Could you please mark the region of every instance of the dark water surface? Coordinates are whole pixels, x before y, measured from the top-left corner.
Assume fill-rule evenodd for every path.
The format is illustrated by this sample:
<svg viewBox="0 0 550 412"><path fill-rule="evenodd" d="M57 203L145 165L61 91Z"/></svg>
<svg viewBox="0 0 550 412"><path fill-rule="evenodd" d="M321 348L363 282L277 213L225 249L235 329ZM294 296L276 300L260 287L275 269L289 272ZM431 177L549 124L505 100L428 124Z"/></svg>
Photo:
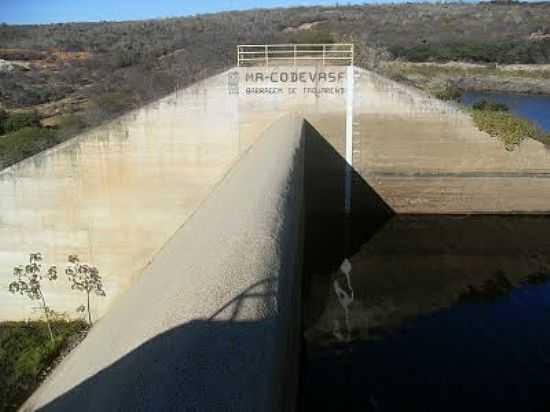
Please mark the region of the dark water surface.
<svg viewBox="0 0 550 412"><path fill-rule="evenodd" d="M301 378L300 411L372 411L391 412L426 411L550 411L550 282L550 216L397 216L362 176L353 172L352 210L349 216L343 214L345 161L310 124L305 129L305 215L304 270L302 291L304 351Z"/></svg>
<svg viewBox="0 0 550 412"><path fill-rule="evenodd" d="M374 411L550 411L550 283L545 282L550 273L550 216L393 216L348 258L352 267L349 277L339 268L330 273L309 273L304 302L305 366L303 376L303 410Z"/></svg>
<svg viewBox="0 0 550 412"><path fill-rule="evenodd" d="M513 113L533 121L546 132L550 132L550 96L519 95L507 94L486 93L482 92L467 92L463 97L463 104L470 106L479 101L485 99L494 102L503 103L507 105Z"/></svg>

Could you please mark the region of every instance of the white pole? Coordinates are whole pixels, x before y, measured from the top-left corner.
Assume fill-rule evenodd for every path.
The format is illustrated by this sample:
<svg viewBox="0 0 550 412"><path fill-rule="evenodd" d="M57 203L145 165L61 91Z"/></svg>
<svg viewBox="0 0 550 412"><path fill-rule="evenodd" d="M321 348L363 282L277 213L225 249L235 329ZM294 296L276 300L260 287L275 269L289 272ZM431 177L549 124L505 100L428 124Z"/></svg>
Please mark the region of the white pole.
<svg viewBox="0 0 550 412"><path fill-rule="evenodd" d="M346 85L346 126L345 156L347 164L346 163L345 184L345 212L349 214L351 210L352 180L353 154L353 116L354 84L354 65L347 66Z"/></svg>

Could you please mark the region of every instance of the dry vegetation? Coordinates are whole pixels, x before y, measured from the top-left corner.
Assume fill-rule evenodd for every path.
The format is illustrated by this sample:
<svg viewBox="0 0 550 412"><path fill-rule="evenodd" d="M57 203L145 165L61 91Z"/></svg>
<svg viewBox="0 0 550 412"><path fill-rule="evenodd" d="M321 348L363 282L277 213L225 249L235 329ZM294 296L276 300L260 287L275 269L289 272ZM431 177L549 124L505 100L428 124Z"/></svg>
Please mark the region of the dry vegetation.
<svg viewBox="0 0 550 412"><path fill-rule="evenodd" d="M52 366L62 355L83 338L88 328L85 322L79 321L56 320L52 324L52 328L55 333L54 343L50 341L46 325L44 321L21 322L0 322L0 412L9 412L18 410L21 404L46 376Z"/></svg>
<svg viewBox="0 0 550 412"><path fill-rule="evenodd" d="M177 85L184 86L233 65L235 45L240 43L353 41L357 48L357 61L359 65L383 71L386 66L379 63L390 60L400 60L440 62L458 60L482 63L550 63L550 40L549 36L550 3L530 3L486 4L412 4L373 6L317 7L230 12L182 18L129 22L72 23L34 26L0 25L0 107L9 110L35 108L40 112L43 125L57 126L64 115L71 114L80 118L75 122L83 126L92 126L168 93Z"/></svg>
<svg viewBox="0 0 550 412"><path fill-rule="evenodd" d="M550 145L550 134L546 133L529 120L521 118L511 113L506 105L482 100L474 105L472 109L472 118L477 127L488 134L501 140L507 150L512 151L522 143L526 139L532 139L537 140L546 145Z"/></svg>

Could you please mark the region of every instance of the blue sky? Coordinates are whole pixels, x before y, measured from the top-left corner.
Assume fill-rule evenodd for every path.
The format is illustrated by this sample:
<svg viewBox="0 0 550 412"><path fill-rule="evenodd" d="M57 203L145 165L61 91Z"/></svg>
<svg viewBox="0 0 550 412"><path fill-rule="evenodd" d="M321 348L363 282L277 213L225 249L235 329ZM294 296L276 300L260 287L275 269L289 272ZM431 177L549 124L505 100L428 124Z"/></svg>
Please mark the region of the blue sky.
<svg viewBox="0 0 550 412"><path fill-rule="evenodd" d="M315 0L205 0L200 1L180 0L0 0L0 22L12 24L65 22L70 21L130 20L189 15L227 10L247 9L262 7L285 7L299 5L315 5L319 4L334 5L337 1ZM365 1L340 1L340 4L355 3L361 3Z"/></svg>

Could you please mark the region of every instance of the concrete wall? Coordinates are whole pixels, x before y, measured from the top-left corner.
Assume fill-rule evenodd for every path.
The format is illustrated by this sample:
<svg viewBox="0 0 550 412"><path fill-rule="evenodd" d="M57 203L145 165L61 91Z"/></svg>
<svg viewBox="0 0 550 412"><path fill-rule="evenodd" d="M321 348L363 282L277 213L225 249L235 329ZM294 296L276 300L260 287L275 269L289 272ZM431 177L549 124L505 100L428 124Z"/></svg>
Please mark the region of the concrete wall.
<svg viewBox="0 0 550 412"><path fill-rule="evenodd" d="M152 104L83 134L61 145L30 158L0 172L0 320L13 320L39 316L40 312L33 311L34 303L7 293L14 266L27 263L29 252L43 252L46 265L65 266L69 254L77 254L85 261L98 267L105 283L106 297L92 299L92 312L95 319L106 312L119 293L127 289L156 253L196 209L269 123L254 123L244 116L239 116L238 96L228 94L226 74L222 74L189 87ZM85 301L83 294L69 289L64 277L53 284L45 284L45 294L52 309L75 316L75 309Z"/></svg>
<svg viewBox="0 0 550 412"><path fill-rule="evenodd" d="M359 78L357 82L355 116L359 138L356 147L359 154L354 165L358 171L397 213L546 213L550 211L550 150L540 143L529 139L513 152L507 151L501 142L476 128L469 115L435 99L429 97L419 91L399 84L366 71L358 69Z"/></svg>
<svg viewBox="0 0 550 412"><path fill-rule="evenodd" d="M92 314L95 319L106 313L119 294L131 286L158 251L197 209L216 185L268 126L285 113L308 112L327 113L342 105L343 97L296 94L292 96L249 96L232 93L229 75L236 72L245 80L246 68L224 73L177 92L159 101L81 135L64 144L44 152L0 172L0 307L0 320L13 320L41 316L34 303L7 293L14 266L27 263L29 252L43 252L46 265L57 265L63 268L69 254L77 254L85 261L98 267L105 281L106 298L92 298ZM75 309L85 301L83 294L69 289L63 277L54 284L46 283L44 290L50 306L56 311L76 316ZM319 83L308 81L302 86L315 87ZM236 85L243 91L246 84L242 81ZM315 67L301 69L315 72Z"/></svg>
<svg viewBox="0 0 550 412"><path fill-rule="evenodd" d="M84 260L98 267L105 279L106 298L92 300L94 318L104 314L117 296L131 285L162 246L199 206L219 181L274 120L286 113L296 113L306 118L341 156L345 154L345 93L308 93L305 89L324 88L342 89L346 84L344 67L283 66L270 68L239 68L213 77L5 170L0 175L0 320L38 316L32 303L7 292L13 266L25 263L31 251L45 253L45 264L63 265L69 254L76 253ZM507 152L501 143L476 129L468 115L417 90L402 85L356 67L354 98L354 167L360 176L393 211L401 213L539 213L550 211L550 152L536 141L526 141L515 152ZM71 314L84 300L81 294L69 290L62 280L44 290L53 310ZM335 73L336 82L307 79L303 82L285 84L267 79L257 82L246 81L247 75L274 72ZM246 94L250 87L286 89L282 94ZM297 93L288 93L291 86L296 88ZM232 90L235 78L237 94Z"/></svg>
<svg viewBox="0 0 550 412"><path fill-rule="evenodd" d="M550 150L535 140L526 140L513 152L507 151L501 142L477 129L469 116L455 105L440 101L416 89L395 82L366 70L355 68L353 161L355 169L396 213L550 213ZM341 155L345 155L345 95L314 95L301 93L290 96L241 96L240 107L252 107L256 113L278 110L296 111L305 117ZM300 67L272 67L267 72L298 71L332 71L338 73L346 70L341 67ZM326 87L334 84L309 82L302 85L306 87ZM265 81L260 86L278 88L280 83ZM241 77L260 69L241 69ZM335 83L336 87L345 87L345 82Z"/></svg>
<svg viewBox="0 0 550 412"><path fill-rule="evenodd" d="M300 282L302 247L303 149L303 120L295 115L280 119L268 129L195 213L161 250L132 288L120 298L105 317L98 322L84 341L62 363L24 406L22 410L89 411L142 410L259 411L292 410L295 404L299 332Z"/></svg>

